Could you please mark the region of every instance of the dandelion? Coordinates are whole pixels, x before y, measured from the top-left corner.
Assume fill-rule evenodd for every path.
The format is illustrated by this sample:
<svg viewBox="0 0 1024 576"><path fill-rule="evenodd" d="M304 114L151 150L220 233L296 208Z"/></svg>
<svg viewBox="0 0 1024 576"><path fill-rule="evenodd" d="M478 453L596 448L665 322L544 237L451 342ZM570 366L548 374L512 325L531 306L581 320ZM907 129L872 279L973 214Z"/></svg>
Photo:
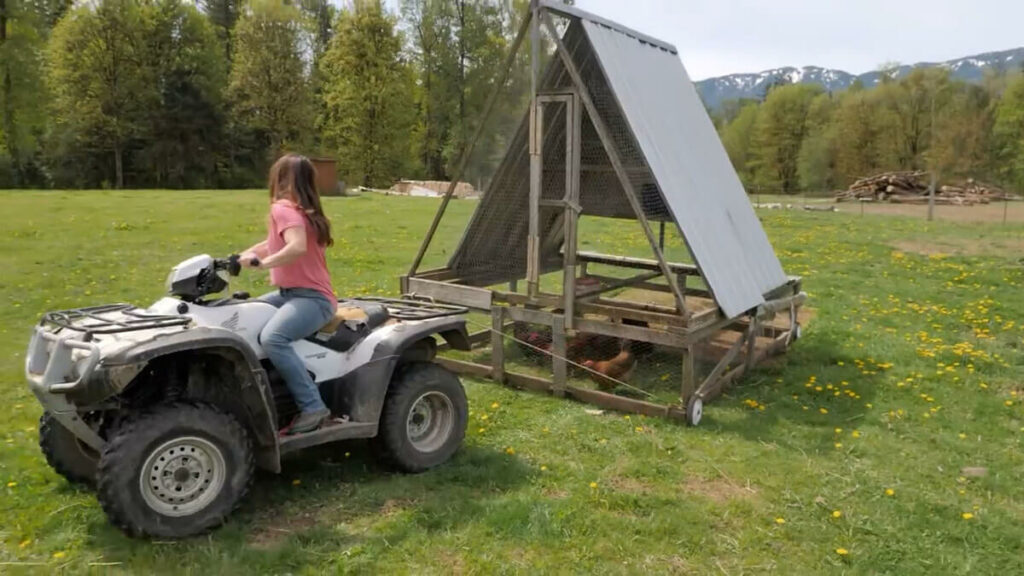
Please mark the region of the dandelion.
<svg viewBox="0 0 1024 576"><path fill-rule="evenodd" d="M821 414L827 414L828 412L828 410L826 408L822 407L818 409Z"/></svg>
<svg viewBox="0 0 1024 576"><path fill-rule="evenodd" d="M349 452L345 452L344 456L345 458L349 458L351 455L351 453Z"/></svg>
<svg viewBox="0 0 1024 576"><path fill-rule="evenodd" d="M886 488L884 492L886 496L894 496L895 493L893 489L889 488Z"/></svg>
<svg viewBox="0 0 1024 576"><path fill-rule="evenodd" d="M855 430L851 432L851 436L854 438L858 438L862 435L861 434L859 430Z"/></svg>
<svg viewBox="0 0 1024 576"><path fill-rule="evenodd" d="M515 452L514 448L510 446L511 447L507 447L505 451L507 455L513 455L516 453Z"/></svg>
<svg viewBox="0 0 1024 576"><path fill-rule="evenodd" d="M837 435L838 434L842 433L843 429L838 427L834 429L834 431Z"/></svg>
<svg viewBox="0 0 1024 576"><path fill-rule="evenodd" d="M483 433L485 430L485 428L481 427L482 428L478 428L478 433Z"/></svg>
<svg viewBox="0 0 1024 576"><path fill-rule="evenodd" d="M7 483L7 487L9 488L13 488L17 486L17 482L13 481L11 481Z"/></svg>
<svg viewBox="0 0 1024 576"><path fill-rule="evenodd" d="M785 519L781 517L777 517L776 519L775 517L775 523L781 525L786 523L786 521Z"/></svg>
<svg viewBox="0 0 1024 576"><path fill-rule="evenodd" d="M592 481L591 483L590 481L589 487L592 489L596 489L598 488L598 484L597 483Z"/></svg>
<svg viewBox="0 0 1024 576"><path fill-rule="evenodd" d="M53 558L56 559L60 559L65 557L66 553L63 551L58 551L53 554Z"/></svg>
<svg viewBox="0 0 1024 576"><path fill-rule="evenodd" d="M297 486L301 484L301 480L299 479L295 479L291 482L293 486Z"/></svg>
<svg viewBox="0 0 1024 576"><path fill-rule="evenodd" d="M546 465L542 465L540 468L541 471L544 472L548 470L548 468Z"/></svg>
<svg viewBox="0 0 1024 576"><path fill-rule="evenodd" d="M19 549L23 549L27 547L31 544L32 541L30 539L26 539L19 543Z"/></svg>
<svg viewBox="0 0 1024 576"><path fill-rule="evenodd" d="M1014 404L1012 400L1007 400L1003 403L1008 407L1013 405Z"/></svg>
<svg viewBox="0 0 1024 576"><path fill-rule="evenodd" d="M974 514L970 512L965 512L961 514L961 517L965 520L969 520L973 518L974 518Z"/></svg>
<svg viewBox="0 0 1024 576"><path fill-rule="evenodd" d="M958 436L961 439L966 439L967 435L964 433L959 433Z"/></svg>
<svg viewBox="0 0 1024 576"><path fill-rule="evenodd" d="M838 548L835 550L836 554L837 554L841 556L845 556L849 554L848 550L844 548Z"/></svg>
<svg viewBox="0 0 1024 576"><path fill-rule="evenodd" d="M499 408L499 403L497 402L493 402L490 407L491 409L495 409Z"/></svg>
<svg viewBox="0 0 1024 576"><path fill-rule="evenodd" d="M488 419L488 415L486 414L484 414L480 416L480 420L483 421L487 420Z"/></svg>
<svg viewBox="0 0 1024 576"><path fill-rule="evenodd" d="M834 518L839 518L842 516L842 512L839 510L833 510L832 514L830 515Z"/></svg>

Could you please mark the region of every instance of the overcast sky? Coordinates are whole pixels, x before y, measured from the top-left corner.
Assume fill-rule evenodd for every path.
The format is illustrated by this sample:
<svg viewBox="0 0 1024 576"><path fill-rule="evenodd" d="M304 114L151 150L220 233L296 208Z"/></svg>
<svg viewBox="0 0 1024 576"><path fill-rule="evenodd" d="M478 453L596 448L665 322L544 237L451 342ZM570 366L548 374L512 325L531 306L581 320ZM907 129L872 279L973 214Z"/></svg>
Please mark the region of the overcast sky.
<svg viewBox="0 0 1024 576"><path fill-rule="evenodd" d="M697 79L741 72L756 72L774 67L815 65L841 69L854 74L870 71L887 62L913 63L923 61L942 61L969 55L1024 46L1024 0L576 0L576 6L676 45L691 77Z"/></svg>

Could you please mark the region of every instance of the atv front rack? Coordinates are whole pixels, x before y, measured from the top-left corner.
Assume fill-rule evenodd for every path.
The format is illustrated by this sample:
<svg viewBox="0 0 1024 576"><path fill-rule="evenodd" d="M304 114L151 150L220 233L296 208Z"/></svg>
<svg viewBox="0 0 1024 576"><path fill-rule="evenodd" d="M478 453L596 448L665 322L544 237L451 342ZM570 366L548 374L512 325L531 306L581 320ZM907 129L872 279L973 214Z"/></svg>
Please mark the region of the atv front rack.
<svg viewBox="0 0 1024 576"><path fill-rule="evenodd" d="M409 321L430 319L467 314L469 310L463 307L441 304L423 300L382 298L378 297L361 297L354 300L361 302L371 302L385 306L388 310L391 317Z"/></svg>
<svg viewBox="0 0 1024 576"><path fill-rule="evenodd" d="M177 315L157 315L142 313L136 306L121 303L65 310L46 313L41 319L39 325L44 326L48 325L63 329L84 333L84 341L89 341L94 334L110 334L186 325L192 321L189 317Z"/></svg>

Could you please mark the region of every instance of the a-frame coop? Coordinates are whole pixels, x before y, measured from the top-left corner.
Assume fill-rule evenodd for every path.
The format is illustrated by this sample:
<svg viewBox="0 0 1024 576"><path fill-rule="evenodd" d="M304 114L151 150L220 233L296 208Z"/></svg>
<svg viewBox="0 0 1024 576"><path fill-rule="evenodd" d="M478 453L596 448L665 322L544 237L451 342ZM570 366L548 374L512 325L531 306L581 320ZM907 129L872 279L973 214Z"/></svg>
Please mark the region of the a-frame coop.
<svg viewBox="0 0 1024 576"><path fill-rule="evenodd" d="M804 300L799 278L786 277L674 46L553 0L533 0L506 62L505 78L528 34L532 51L532 89L529 109L455 249L446 250L447 265L429 270L419 270L454 190L450 188L408 274L402 277L402 292L491 314L490 326L470 339L484 351L475 359L439 359L454 370L516 386L566 395L607 408L700 421L703 403L767 356L785 349L799 334L797 311ZM654 402L572 383L572 375L585 372L572 355L573 338L597 334L673 352L678 402ZM542 326L550 337L543 348L550 376L517 372L508 362L507 346L520 325ZM596 234L623 224L611 219L630 220L649 258L580 250L583 228ZM666 230L679 239L678 248L691 263L667 261ZM453 180L458 179L502 86L498 86ZM541 47L542 31L549 37L554 53ZM543 349L520 340L520 349Z"/></svg>

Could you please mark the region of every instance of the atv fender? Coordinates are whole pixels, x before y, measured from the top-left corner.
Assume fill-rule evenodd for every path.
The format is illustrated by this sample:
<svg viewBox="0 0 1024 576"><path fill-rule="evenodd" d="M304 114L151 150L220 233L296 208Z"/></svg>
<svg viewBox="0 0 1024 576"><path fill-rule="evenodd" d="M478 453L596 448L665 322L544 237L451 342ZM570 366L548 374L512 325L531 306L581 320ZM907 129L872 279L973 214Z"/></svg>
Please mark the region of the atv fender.
<svg viewBox="0 0 1024 576"><path fill-rule="evenodd" d="M348 415L353 422L378 424L392 376L399 365L404 351L418 342L436 334L444 338L453 349L469 350L470 346L464 318L458 317L443 317L437 319L396 326L392 332L377 344L369 362L337 379L329 380L320 384L321 396L334 413Z"/></svg>
<svg viewBox="0 0 1024 576"><path fill-rule="evenodd" d="M102 365L106 372L114 374L122 367L132 366L136 373L141 372L151 362L165 356L194 352L218 356L230 364L232 371L231 383L238 387L220 396L229 399L228 406L221 406L232 413L250 432L257 447L257 462L263 468L276 472L280 471L279 447L275 424L276 420L273 398L266 372L262 367L258 358L243 338L225 329L209 327L195 327L142 343L105 359ZM124 379L106 378L108 385L121 386L112 393L120 393L128 384ZM209 398L214 404L224 404L217 398Z"/></svg>

